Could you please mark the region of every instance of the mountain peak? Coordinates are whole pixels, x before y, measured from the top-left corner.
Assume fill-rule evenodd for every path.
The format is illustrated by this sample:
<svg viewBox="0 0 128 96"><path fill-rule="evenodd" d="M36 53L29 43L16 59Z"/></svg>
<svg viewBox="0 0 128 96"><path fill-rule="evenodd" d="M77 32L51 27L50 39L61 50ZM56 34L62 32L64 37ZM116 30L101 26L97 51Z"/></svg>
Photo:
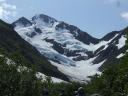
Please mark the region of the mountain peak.
<svg viewBox="0 0 128 96"><path fill-rule="evenodd" d="M40 15L34 15L36 16L32 17L32 21L36 24L41 25L39 24L44 25L53 25L56 21L57 23L57 20L53 18L43 14L38 14Z"/></svg>
<svg viewBox="0 0 128 96"><path fill-rule="evenodd" d="M20 25L21 26L28 27L26 26L31 26L32 24L27 18L23 17L20 18L11 25L15 26Z"/></svg>
<svg viewBox="0 0 128 96"><path fill-rule="evenodd" d="M22 18L19 18L19 20L28 20L28 19L24 17L20 17Z"/></svg>

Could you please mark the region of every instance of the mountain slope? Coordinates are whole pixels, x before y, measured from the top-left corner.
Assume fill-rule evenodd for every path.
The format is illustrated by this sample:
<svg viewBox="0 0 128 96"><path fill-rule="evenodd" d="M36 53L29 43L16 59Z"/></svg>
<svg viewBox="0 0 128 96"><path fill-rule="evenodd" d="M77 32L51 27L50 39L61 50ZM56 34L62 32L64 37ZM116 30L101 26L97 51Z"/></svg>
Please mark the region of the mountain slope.
<svg viewBox="0 0 128 96"><path fill-rule="evenodd" d="M102 96L127 96L128 92L128 82L127 84L128 80L128 52L126 52L126 53L121 59L120 57L120 62L114 62L119 65L112 65L114 66L107 68L109 69L104 70L102 75L101 76L95 75L95 76L91 78L93 79L89 82L88 83L86 87L87 89L85 90L91 94L93 93L94 95L94 92L101 95ZM127 28L124 30L122 31L125 32L127 35L127 39L128 37L128 28ZM128 39L126 42L126 47L125 47L128 51Z"/></svg>
<svg viewBox="0 0 128 96"><path fill-rule="evenodd" d="M118 32L112 32L100 39L95 38L91 36L87 33L74 26L61 21L57 21L57 20L48 16L41 14L33 17L29 20L25 18L21 18L12 24L15 28L16 31L21 37L32 45L35 46L38 51L50 61L53 65L57 66L58 69L65 74L68 75L71 80L81 81L85 81L89 79L88 76L101 73L99 70L104 70L105 67L110 64L110 65L114 63L114 61L118 61L119 57L121 57L121 53L122 54L126 52L125 43L126 39L125 34L126 34L123 30Z"/></svg>
<svg viewBox="0 0 128 96"><path fill-rule="evenodd" d="M106 60L106 62L99 68L102 70L108 66L110 66L114 64L115 63L116 65L119 61L119 58L121 57L119 57L121 54L125 54L126 50L125 41L127 40L126 37L126 31L124 31L128 29L128 28L126 28L122 30L114 33L115 37L115 38L105 46L102 46L101 50L100 50L98 54L97 52L97 58L92 62L96 63L100 62L104 60ZM106 34L106 37L109 36L110 39L112 37L110 36L109 35L112 34L113 36L113 31L111 34L110 32L107 36ZM120 56L122 57L124 55Z"/></svg>
<svg viewBox="0 0 128 96"><path fill-rule="evenodd" d="M50 64L50 62L46 60L46 58L39 53L36 49L36 48L32 46L24 40L12 29L15 29L11 26L13 25L10 25L0 20L0 48L4 49L6 53L7 54L9 55L14 53L17 52L24 58L28 65L29 67L29 64L36 64L37 67L38 65L38 71L39 71L49 76L49 75L55 77L62 78L60 79L68 80L68 78L63 74L59 71L58 72L57 68Z"/></svg>

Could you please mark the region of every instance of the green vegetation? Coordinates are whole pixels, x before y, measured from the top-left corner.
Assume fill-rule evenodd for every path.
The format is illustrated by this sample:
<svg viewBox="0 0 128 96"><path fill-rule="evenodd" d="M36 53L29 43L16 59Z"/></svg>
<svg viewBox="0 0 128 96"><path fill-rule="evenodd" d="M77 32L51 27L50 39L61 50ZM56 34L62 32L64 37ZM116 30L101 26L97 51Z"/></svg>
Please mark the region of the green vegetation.
<svg viewBox="0 0 128 96"><path fill-rule="evenodd" d="M41 91L41 80L39 79L37 79L36 74L35 76L36 72L34 69L31 69L31 70L25 67L24 68L24 63L17 63L7 58L8 57L1 56L0 59L0 96L40 96L41 92L40 89ZM19 57L14 57L17 58Z"/></svg>
<svg viewBox="0 0 128 96"><path fill-rule="evenodd" d="M37 69L36 71L36 66L29 66L29 68L25 67L27 65L23 57L21 56L17 53L10 55L11 59L6 56L8 55L5 55L3 50L1 48L0 55L0 96L46 96L44 95L49 96L74 96L74 91L78 89L80 85L81 87L82 85L83 84L75 83L53 83L50 77L46 77L46 80L42 81L42 79L36 77Z"/></svg>

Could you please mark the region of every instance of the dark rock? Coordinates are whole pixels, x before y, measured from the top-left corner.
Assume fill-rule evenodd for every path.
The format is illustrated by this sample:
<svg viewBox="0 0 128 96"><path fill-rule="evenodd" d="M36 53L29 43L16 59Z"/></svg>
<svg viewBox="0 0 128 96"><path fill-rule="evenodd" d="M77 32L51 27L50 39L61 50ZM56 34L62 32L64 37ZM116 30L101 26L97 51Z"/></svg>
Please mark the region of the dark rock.
<svg viewBox="0 0 128 96"><path fill-rule="evenodd" d="M19 18L16 22L12 23L12 24L15 28L17 25L18 24L19 24L25 27L31 26L32 24L29 20L24 17Z"/></svg>
<svg viewBox="0 0 128 96"><path fill-rule="evenodd" d="M43 14L38 14L40 15L37 15L33 17L32 16L32 21L34 21L34 22L38 19L42 19L45 23L52 24L52 26L54 22L57 22L57 20L48 16Z"/></svg>
<svg viewBox="0 0 128 96"><path fill-rule="evenodd" d="M116 34L120 34L119 33L118 31L114 31L112 32L111 32L106 35L102 38L99 40L103 41L101 40L107 41L111 40Z"/></svg>
<svg viewBox="0 0 128 96"><path fill-rule="evenodd" d="M75 90L75 96L86 96L84 89L81 87L80 86L76 92Z"/></svg>
<svg viewBox="0 0 128 96"><path fill-rule="evenodd" d="M40 28L35 28L37 27L34 28L37 33L41 34L42 32Z"/></svg>
<svg viewBox="0 0 128 96"><path fill-rule="evenodd" d="M30 33L26 33L26 34L28 37L33 38L36 34L36 32L32 32L30 35Z"/></svg>

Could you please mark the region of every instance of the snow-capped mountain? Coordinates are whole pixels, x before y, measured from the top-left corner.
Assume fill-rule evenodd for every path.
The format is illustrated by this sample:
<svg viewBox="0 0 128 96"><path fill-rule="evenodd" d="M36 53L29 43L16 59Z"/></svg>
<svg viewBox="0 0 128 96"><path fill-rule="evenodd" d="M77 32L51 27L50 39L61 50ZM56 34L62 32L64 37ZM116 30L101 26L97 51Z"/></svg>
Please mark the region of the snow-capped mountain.
<svg viewBox="0 0 128 96"><path fill-rule="evenodd" d="M5 21L0 20L0 56L4 56L10 59L10 60L7 60L7 62L10 62L8 61L13 60L14 62L18 62L18 64L20 63L25 64L25 66L29 68L30 66L30 65L38 67L37 71L43 73L45 75L58 78L65 80L65 81L69 81L69 79L61 72L57 69L58 68L52 65L51 64L48 60L37 51L37 49L20 37L20 35L16 34L18 33L14 31L13 26L9 24L4 22ZM16 58L15 57L19 59L13 59L11 58ZM6 63L8 64L10 63Z"/></svg>
<svg viewBox="0 0 128 96"><path fill-rule="evenodd" d="M126 53L125 43L126 39L125 34L127 33L123 30L118 32L116 31L110 33L103 37L104 38L98 39L93 37L87 33L81 30L77 27L66 23L61 21L57 21L57 20L46 15L41 14L33 17L30 20L23 17L19 19L12 24L15 28L15 31L24 39L32 45L44 56L55 66L68 77L72 80L81 81L85 81L89 79L88 76L91 76L97 73L102 73L98 70L100 69L104 69L106 65L110 64L110 62L116 61L124 55L120 55Z"/></svg>

